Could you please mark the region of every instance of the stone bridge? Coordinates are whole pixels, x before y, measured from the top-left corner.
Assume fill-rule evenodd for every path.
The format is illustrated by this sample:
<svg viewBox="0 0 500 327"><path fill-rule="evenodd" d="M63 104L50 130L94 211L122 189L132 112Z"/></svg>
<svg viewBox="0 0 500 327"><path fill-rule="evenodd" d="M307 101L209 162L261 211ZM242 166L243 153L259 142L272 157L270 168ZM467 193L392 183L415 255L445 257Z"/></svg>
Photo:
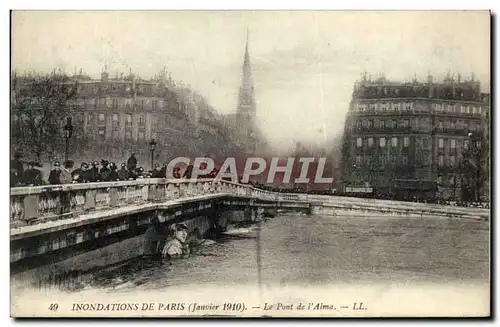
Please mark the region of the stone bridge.
<svg viewBox="0 0 500 327"><path fill-rule="evenodd" d="M136 258L142 254L143 235L154 217L166 225L183 221L190 232L201 238L216 225L224 227L229 224L245 221L254 221L260 216L275 216L278 209L294 210L311 213L311 206L306 195L275 193L244 185L221 180L190 180L141 179L132 181L75 184L11 188L10 239L11 284L15 287L24 287L54 281L73 274L80 276L91 271Z"/></svg>
<svg viewBox="0 0 500 327"><path fill-rule="evenodd" d="M89 276L93 271L119 264L138 257L142 254L143 237L153 218L158 218L160 222L167 225L183 221L188 227L188 231L197 237L204 237L216 226L222 227L244 221L254 221L263 216L275 216L278 209L300 211L309 214L334 215L364 215L371 218L388 215L421 217L426 216L436 217L474 219L489 219L490 210L381 200L299 194L274 193L250 186L219 180L206 179L195 180L140 179L133 181L110 182L11 188L10 203L10 245L11 283L12 287L40 286L48 281L58 285L67 278Z"/></svg>

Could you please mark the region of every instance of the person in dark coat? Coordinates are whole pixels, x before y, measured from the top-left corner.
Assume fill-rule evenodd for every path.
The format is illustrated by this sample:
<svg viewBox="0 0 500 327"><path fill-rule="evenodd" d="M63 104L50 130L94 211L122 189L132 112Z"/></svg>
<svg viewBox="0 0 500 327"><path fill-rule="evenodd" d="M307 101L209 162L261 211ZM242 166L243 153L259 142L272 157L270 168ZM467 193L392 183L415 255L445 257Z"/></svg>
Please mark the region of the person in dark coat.
<svg viewBox="0 0 500 327"><path fill-rule="evenodd" d="M41 171L34 167L39 165L38 164L34 162L29 162L28 165L28 169L24 172L25 180L26 184L32 186L38 186L43 185L43 180Z"/></svg>
<svg viewBox="0 0 500 327"><path fill-rule="evenodd" d="M165 174L163 174L159 164L155 164L155 167L153 171L152 172L151 177L154 178L165 178Z"/></svg>
<svg viewBox="0 0 500 327"><path fill-rule="evenodd" d="M166 177L167 165L168 164L163 164L161 169L161 173L164 178Z"/></svg>
<svg viewBox="0 0 500 327"><path fill-rule="evenodd" d="M64 162L64 163L59 176L59 181L60 179L61 184L69 184L73 183L73 178L71 172L74 166L74 162L72 160L68 160Z"/></svg>
<svg viewBox="0 0 500 327"><path fill-rule="evenodd" d="M110 181L110 175L109 162L106 160L101 160L101 161L102 169L101 167L99 174L100 172L101 181Z"/></svg>
<svg viewBox="0 0 500 327"><path fill-rule="evenodd" d="M24 169L23 163L21 159L22 157L21 153L17 152L14 155L14 159L11 161L11 165L12 169L15 169L17 173L16 175L17 177L20 181L23 179Z"/></svg>
<svg viewBox="0 0 500 327"><path fill-rule="evenodd" d="M113 162L111 162L110 165L109 180L112 181L116 181L120 179L118 175L117 168L116 164Z"/></svg>
<svg viewBox="0 0 500 327"><path fill-rule="evenodd" d="M118 178L121 180L128 180L129 178L129 172L126 168L126 164L124 163L121 164L121 168L118 172Z"/></svg>
<svg viewBox="0 0 500 327"><path fill-rule="evenodd" d="M135 156L135 152L134 154L133 152L127 161L127 169L130 171L134 171L137 167L137 160Z"/></svg>
<svg viewBox="0 0 500 327"><path fill-rule="evenodd" d="M80 168L76 169L72 172L73 181L77 183L85 183L89 182L90 177L89 170L89 166L86 162L82 162Z"/></svg>
<svg viewBox="0 0 500 327"><path fill-rule="evenodd" d="M20 176L19 175L18 171L15 167L11 167L10 170L10 186L12 187L16 187L23 186L23 182Z"/></svg>
<svg viewBox="0 0 500 327"><path fill-rule="evenodd" d="M57 160L54 164L54 168L51 171L48 178L48 183L54 185L61 184L60 178L61 172L60 162L58 161Z"/></svg>
<svg viewBox="0 0 500 327"><path fill-rule="evenodd" d="M91 165L89 176L89 182L96 182L101 181L101 178L99 172L99 165L98 161L94 161Z"/></svg>

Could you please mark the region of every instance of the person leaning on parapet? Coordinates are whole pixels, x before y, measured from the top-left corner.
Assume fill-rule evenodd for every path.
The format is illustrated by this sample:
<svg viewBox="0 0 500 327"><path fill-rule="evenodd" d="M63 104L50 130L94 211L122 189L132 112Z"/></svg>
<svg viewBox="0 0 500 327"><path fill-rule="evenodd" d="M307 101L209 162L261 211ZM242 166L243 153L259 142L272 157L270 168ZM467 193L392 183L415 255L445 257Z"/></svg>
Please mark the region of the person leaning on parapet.
<svg viewBox="0 0 500 327"><path fill-rule="evenodd" d="M119 176L118 175L117 168L118 168L114 162L111 162L110 165L109 180L112 181L116 181L120 180Z"/></svg>
<svg viewBox="0 0 500 327"><path fill-rule="evenodd" d="M73 178L71 173L71 169L74 167L74 163L72 160L68 160L64 162L63 167L61 170L59 179L60 179L61 184L69 184L73 183Z"/></svg>
<svg viewBox="0 0 500 327"><path fill-rule="evenodd" d="M96 161L95 161L91 163L91 167L89 173L89 182L97 182L101 180L99 172L99 163Z"/></svg>
<svg viewBox="0 0 500 327"><path fill-rule="evenodd" d="M43 185L43 180L41 171L35 168L36 166L40 166L36 163L34 162L29 162L28 164L28 168L25 172L24 174L25 178L25 183L30 186L38 186Z"/></svg>
<svg viewBox="0 0 500 327"><path fill-rule="evenodd" d="M22 158L22 154L20 152L16 152L14 155L14 159L11 162L11 169L15 169L17 173L16 176L18 176L19 180L21 180L24 178L23 173L24 175L24 170L23 163L21 159Z"/></svg>
<svg viewBox="0 0 500 327"><path fill-rule="evenodd" d="M48 179L49 184L55 185L57 184L61 184L60 176L61 174L61 170L60 163L59 161L55 161L53 166L54 166L52 170L50 172Z"/></svg>
<svg viewBox="0 0 500 327"><path fill-rule="evenodd" d="M89 174L89 167L87 163L83 162L82 161L80 168L75 169L72 173L73 181L73 182L78 183L85 183L89 182L90 177Z"/></svg>
<svg viewBox="0 0 500 327"><path fill-rule="evenodd" d="M126 168L126 164L124 163L121 164L121 168L122 169L118 170L118 176L119 180L128 180L130 175L129 172Z"/></svg>
<svg viewBox="0 0 500 327"><path fill-rule="evenodd" d="M153 170L151 174L151 178L165 178L165 174L162 171L159 164L155 164L154 170Z"/></svg>
<svg viewBox="0 0 500 327"><path fill-rule="evenodd" d="M102 167L99 172L101 179L99 180L104 181L109 181L110 179L110 175L109 162L106 160L102 159L101 161L101 165Z"/></svg>

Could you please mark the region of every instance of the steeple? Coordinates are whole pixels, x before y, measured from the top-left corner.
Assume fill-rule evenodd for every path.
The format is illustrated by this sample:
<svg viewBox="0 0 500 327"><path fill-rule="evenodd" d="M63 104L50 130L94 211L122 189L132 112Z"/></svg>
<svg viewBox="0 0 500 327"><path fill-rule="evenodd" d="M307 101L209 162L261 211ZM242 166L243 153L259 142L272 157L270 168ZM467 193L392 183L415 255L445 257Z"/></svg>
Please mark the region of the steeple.
<svg viewBox="0 0 500 327"><path fill-rule="evenodd" d="M257 136L256 121L256 107L254 95L254 87L252 77L249 50L249 32L247 27L246 36L246 40L244 57L242 71L242 80L239 92L237 114L237 124L241 138L248 148L248 151L255 151L255 144Z"/></svg>
<svg viewBox="0 0 500 327"><path fill-rule="evenodd" d="M249 33L247 27L246 37L246 41L244 59L242 73L242 81L239 92L238 114L244 116L248 118L255 116L255 112L254 89L252 77L249 50Z"/></svg>

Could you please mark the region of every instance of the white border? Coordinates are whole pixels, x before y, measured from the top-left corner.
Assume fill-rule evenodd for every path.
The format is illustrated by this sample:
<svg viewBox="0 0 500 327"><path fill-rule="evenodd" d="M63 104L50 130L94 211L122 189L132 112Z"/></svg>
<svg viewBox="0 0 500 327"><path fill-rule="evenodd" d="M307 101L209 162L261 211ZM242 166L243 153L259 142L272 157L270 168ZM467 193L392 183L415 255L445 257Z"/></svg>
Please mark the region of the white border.
<svg viewBox="0 0 500 327"><path fill-rule="evenodd" d="M477 0L473 1L457 0L438 3L434 1L425 0L415 1L411 3L385 0L369 1L352 0L327 6L325 0L291 1L281 2L273 1L219 1L215 0L209 1L170 1L166 4L158 1L123 1L105 4L101 1L89 0L84 2L50 1L13 1L3 0L2 4L1 19L1 44L3 44L1 74L6 85L1 93L3 108L0 121L2 125L0 129L5 135L0 139L5 159L0 161L0 172L4 173L2 192L0 199L4 211L3 230L5 234L2 249L4 267L1 271L1 286L2 302L0 307L1 311L2 326L6 323L10 325L14 323L13 319L8 318L10 306L8 258L9 240L7 232L9 229L7 212L9 208L8 195L9 189L7 184L8 178L9 129L9 90L8 86L10 70L9 63L10 54L9 49L10 14L8 10L12 8L19 9L119 9L215 9L310 9L402 9L424 10L433 9L454 9L458 10L471 9L491 9L498 14L498 1L485 1ZM97 325L102 325L110 323L110 321L92 322ZM493 235L498 235L498 222ZM494 39L498 42L498 34L494 33ZM176 324L176 321L169 321L168 324ZM491 91L497 93L497 86ZM87 322L74 322L82 325ZM498 298L495 304L498 308ZM430 324L441 323L437 321ZM42 322L30 322L39 324ZM125 323L125 320L118 323ZM493 108L497 108L494 103Z"/></svg>

